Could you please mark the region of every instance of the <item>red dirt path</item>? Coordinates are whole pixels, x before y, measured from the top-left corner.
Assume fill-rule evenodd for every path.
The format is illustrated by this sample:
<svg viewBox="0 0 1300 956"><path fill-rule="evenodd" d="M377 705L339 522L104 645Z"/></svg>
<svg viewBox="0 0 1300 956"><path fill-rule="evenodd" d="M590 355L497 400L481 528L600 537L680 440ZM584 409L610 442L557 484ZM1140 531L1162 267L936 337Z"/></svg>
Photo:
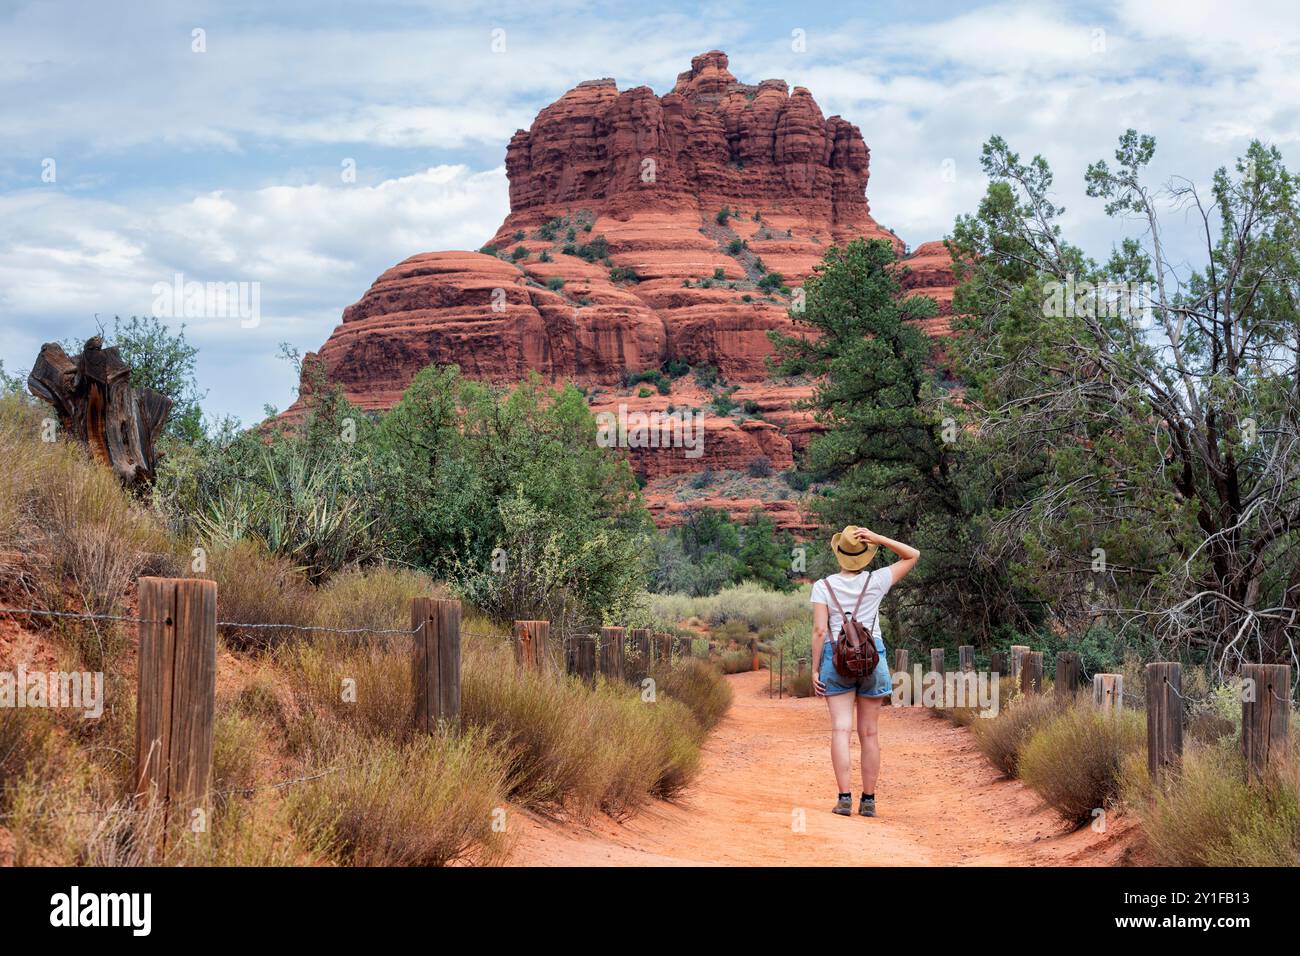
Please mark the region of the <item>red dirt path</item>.
<svg viewBox="0 0 1300 956"><path fill-rule="evenodd" d="M1137 831L1132 821L1112 815L1106 834L1087 827L1073 832L1022 783L1004 778L977 752L968 731L918 709L885 707L881 720L882 763L876 819L831 815L835 788L830 769L825 703L814 699L767 699L767 672L730 676L735 698L732 709L705 745L702 771L693 787L679 802L658 802L622 824L603 817L582 827L514 812L509 826L515 835L513 865L1122 865L1130 861ZM792 825L797 810L804 810L805 830L797 833Z"/></svg>

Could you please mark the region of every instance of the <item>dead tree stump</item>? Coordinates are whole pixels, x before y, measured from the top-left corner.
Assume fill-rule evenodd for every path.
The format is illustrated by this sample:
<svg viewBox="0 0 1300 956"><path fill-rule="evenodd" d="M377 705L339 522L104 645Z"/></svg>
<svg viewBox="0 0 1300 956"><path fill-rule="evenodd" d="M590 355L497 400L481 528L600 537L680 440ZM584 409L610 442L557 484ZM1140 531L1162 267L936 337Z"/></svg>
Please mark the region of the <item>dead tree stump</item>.
<svg viewBox="0 0 1300 956"><path fill-rule="evenodd" d="M100 336L90 338L79 355L71 359L58 343L45 343L27 380L30 393L52 405L58 416L60 429L87 447L95 460L112 468L127 487L139 487L152 483L159 458L154 447L171 411L172 401L155 390L130 386L130 367L123 361L116 348L103 348Z"/></svg>

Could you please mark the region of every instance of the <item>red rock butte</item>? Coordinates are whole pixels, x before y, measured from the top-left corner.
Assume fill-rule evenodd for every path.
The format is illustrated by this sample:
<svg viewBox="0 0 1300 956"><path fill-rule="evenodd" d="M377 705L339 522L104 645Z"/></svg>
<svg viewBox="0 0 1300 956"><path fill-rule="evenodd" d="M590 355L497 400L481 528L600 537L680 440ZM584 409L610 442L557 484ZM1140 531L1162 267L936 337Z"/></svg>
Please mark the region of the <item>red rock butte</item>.
<svg viewBox="0 0 1300 956"><path fill-rule="evenodd" d="M457 364L466 376L502 384L518 382L534 370L551 382L571 381L585 388L594 411L705 411L703 455L687 456L681 448L629 448L633 467L647 479L646 501L661 525L702 504L725 508L737 517L762 507L784 527L805 531L813 526L802 505L768 479L719 494L686 492L685 475L734 471L781 472L818 429L809 415L791 406L812 392L811 382L769 378L770 329L790 330L792 297L831 245L861 237L887 239L903 254L904 244L872 218L866 196L870 154L859 128L839 116L824 117L810 91L772 78L750 86L734 79L724 52L697 55L669 93L661 97L645 86L619 92L614 79L585 80L539 113L529 130L516 131L505 152L512 211L482 251L424 252L385 271L344 316L319 352L307 355L362 409L384 409L395 403L417 372L431 364ZM940 316L927 322L931 334L946 334L953 290L951 262L942 242L930 242L904 257L906 287L935 297ZM624 387L629 374L659 369L669 361L716 368L736 407L727 415L691 374L673 379L669 395L649 386Z"/></svg>

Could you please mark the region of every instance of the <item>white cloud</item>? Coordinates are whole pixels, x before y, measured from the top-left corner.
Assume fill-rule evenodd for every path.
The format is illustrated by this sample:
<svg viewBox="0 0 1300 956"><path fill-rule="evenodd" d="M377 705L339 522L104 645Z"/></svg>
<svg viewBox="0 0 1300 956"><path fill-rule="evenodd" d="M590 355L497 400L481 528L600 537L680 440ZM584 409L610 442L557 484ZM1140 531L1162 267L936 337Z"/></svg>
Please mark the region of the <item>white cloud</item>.
<svg viewBox="0 0 1300 956"><path fill-rule="evenodd" d="M811 90L827 115L837 113L860 126L873 155L869 197L875 217L913 244L948 234L955 216L974 209L986 186L977 163L982 142L998 132L1026 157L1041 152L1051 161L1072 237L1100 257L1125 230L1082 193L1085 164L1112 153L1117 136L1130 125L1157 136L1156 180L1178 173L1203 182L1257 137L1286 147L1300 139L1300 23L1289 0L1268 0L1229 10L1208 0L1117 0L1108 4L1003 2L945 15L926 8L865 14L807 4L794 9L756 6L743 19L728 5L612 9L577 0L543 10L519 0L474 12L449 4L396 0L354 8L287 1L272 8L146 0L128 5L85 3L70 17L61 4L29 3L0 18L0 181L29 181L42 156L58 156L60 185L0 195L0 354L10 372L30 362L41 340L86 334L94 316L147 311L152 285L179 272L198 280L262 282L263 325L254 331L216 322L192 326L213 408L253 416L263 401L285 401L289 372L270 358L279 339L318 348L342 313L383 269L418 251L478 247L507 213L504 170L471 171L500 161L510 134L548 102L583 79L613 74L623 89L646 82L662 95L695 53L724 48L740 80L780 77ZM360 184L339 184L338 162L357 156ZM189 52L190 28L208 29L208 53ZM161 156L169 181L147 189L143 184ZM807 53L790 50L790 29L807 29ZM506 29L506 53L491 53L491 29ZM434 168L411 176L411 152ZM944 160L952 160L956 180L944 179Z"/></svg>
<svg viewBox="0 0 1300 956"><path fill-rule="evenodd" d="M236 317L187 319L189 336L200 348L202 381L211 387L212 407L253 418L265 400L286 404L291 378L287 367L266 363L281 340L316 349L339 320L343 307L355 300L381 272L413 253L434 249L474 249L492 234L507 212L504 168L477 173L457 164L369 185L308 185L207 193L188 201L146 208L127 202L107 202L51 191L32 190L0 197L0 354L10 372L30 365L42 340L86 337L95 330L95 320L151 312L157 283L171 283L178 272L189 282L260 282L262 323L245 330ZM255 390L244 379L251 367L260 369ZM274 377L276 388L267 388L266 374Z"/></svg>

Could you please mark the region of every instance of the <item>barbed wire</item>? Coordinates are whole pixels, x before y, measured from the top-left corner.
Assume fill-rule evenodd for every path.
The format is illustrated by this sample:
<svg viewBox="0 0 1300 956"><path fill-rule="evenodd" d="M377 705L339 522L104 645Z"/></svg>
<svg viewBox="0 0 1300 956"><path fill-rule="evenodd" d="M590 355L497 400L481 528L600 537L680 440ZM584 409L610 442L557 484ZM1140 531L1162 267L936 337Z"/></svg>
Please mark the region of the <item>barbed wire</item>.
<svg viewBox="0 0 1300 956"><path fill-rule="evenodd" d="M214 623L218 628L222 627L249 630L288 630L302 632L317 632L344 635L388 635L411 636L420 631L423 625L405 628L359 627L346 627L288 622L258 622L219 620ZM166 620L145 619L135 616L80 612L56 611L38 608L0 607L0 614L19 616L23 615L64 619L97 620L139 624L168 624ZM476 637L505 639L509 635L466 628L461 628L461 634Z"/></svg>
<svg viewBox="0 0 1300 956"><path fill-rule="evenodd" d="M412 635L418 632L422 626L410 628L341 628L322 625L305 625L290 623L223 621L217 621L215 626L235 628L246 630L260 630L277 629L310 632L332 633L344 635L365 634L390 635Z"/></svg>
<svg viewBox="0 0 1300 956"><path fill-rule="evenodd" d="M133 623L150 623L155 624L166 623L162 621L143 620L137 617L83 612L64 612L35 608L22 608L0 607L0 613L59 618L69 618L91 620L103 620Z"/></svg>

